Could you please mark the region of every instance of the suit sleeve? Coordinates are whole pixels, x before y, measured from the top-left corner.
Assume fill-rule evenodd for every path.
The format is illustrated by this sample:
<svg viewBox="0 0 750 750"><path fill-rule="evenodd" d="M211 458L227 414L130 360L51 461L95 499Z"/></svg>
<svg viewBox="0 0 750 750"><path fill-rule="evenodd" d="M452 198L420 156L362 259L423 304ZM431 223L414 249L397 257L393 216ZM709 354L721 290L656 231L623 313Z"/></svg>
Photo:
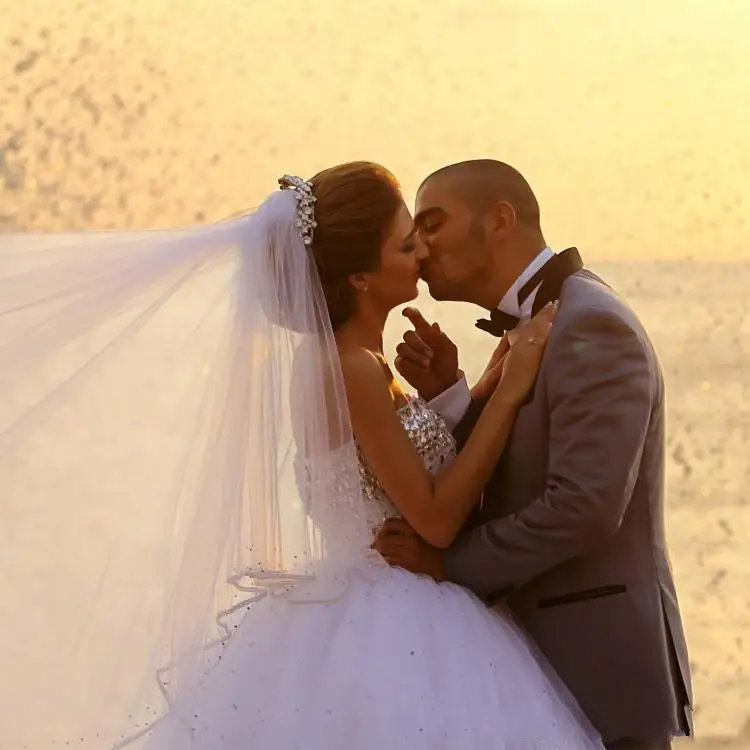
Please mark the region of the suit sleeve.
<svg viewBox="0 0 750 750"><path fill-rule="evenodd" d="M428 402L428 406L442 416L456 439L458 449L462 450L488 399L476 399L472 396L464 375L459 381Z"/></svg>
<svg viewBox="0 0 750 750"><path fill-rule="evenodd" d="M572 558L588 554L618 530L633 491L650 422L654 393L651 356L634 330L615 315L593 313L567 324L549 343L550 368L545 385L550 413L550 447L547 482L543 494L517 513L491 521L461 534L444 556L448 579L470 588L482 598L504 596L543 573Z"/></svg>

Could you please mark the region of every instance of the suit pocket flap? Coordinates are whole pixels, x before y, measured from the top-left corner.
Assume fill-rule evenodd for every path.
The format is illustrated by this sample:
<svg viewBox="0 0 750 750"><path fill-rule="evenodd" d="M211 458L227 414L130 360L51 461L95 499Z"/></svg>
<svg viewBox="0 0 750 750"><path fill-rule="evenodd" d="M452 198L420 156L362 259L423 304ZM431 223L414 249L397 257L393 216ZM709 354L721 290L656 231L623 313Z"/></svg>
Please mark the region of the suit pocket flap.
<svg viewBox="0 0 750 750"><path fill-rule="evenodd" d="M570 604L600 598L621 594L627 591L626 585L609 585L586 590L579 591L542 599L538 600L538 608L542 609Z"/></svg>

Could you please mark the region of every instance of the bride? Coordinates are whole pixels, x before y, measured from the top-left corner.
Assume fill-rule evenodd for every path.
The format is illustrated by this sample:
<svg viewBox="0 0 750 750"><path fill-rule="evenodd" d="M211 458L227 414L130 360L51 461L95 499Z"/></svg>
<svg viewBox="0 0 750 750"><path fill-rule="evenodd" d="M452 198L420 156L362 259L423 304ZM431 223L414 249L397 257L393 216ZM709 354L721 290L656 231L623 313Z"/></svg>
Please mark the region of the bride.
<svg viewBox="0 0 750 750"><path fill-rule="evenodd" d="M382 332L390 310L416 297L420 262L425 257L395 178L379 165L360 162L327 169L308 182L288 176L255 213L209 227L141 233L0 237L0 610L5 628L0 654L0 749L145 747L149 750L387 750L479 750L499 748L602 748L600 741L564 687L515 625L463 588L390 567L370 547L374 529L397 511L432 545L448 546L478 500L539 366L556 307L550 306L530 322L498 371L495 391L461 454L440 415L400 390L382 353Z"/></svg>

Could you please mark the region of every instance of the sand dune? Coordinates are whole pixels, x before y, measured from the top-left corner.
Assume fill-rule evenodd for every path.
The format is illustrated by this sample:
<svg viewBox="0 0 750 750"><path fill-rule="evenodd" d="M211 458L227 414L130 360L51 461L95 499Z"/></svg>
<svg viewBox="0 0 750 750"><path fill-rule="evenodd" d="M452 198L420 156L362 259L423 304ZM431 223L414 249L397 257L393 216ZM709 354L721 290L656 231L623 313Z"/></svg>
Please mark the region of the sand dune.
<svg viewBox="0 0 750 750"><path fill-rule="evenodd" d="M541 200L547 237L556 248L573 244L634 303L655 337L670 385L669 532L693 659L700 747L750 747L746 696L750 695L749 610L750 570L743 534L750 524L749 483L746 289L750 280L748 222L750 154L750 110L748 96L750 7L744 0L640 0L616 5L588 0L412 0L326 0L316 4L186 0L178 6L167 0L0 1L0 229L160 226L214 220L258 203L284 171L305 174L351 157L380 160L397 172L410 196L425 173L445 162L482 155L506 158L527 173ZM479 372L492 343L471 325L475 315L469 308L440 307L425 298L421 304L456 336L468 372ZM388 338L393 345L402 325L395 319Z"/></svg>

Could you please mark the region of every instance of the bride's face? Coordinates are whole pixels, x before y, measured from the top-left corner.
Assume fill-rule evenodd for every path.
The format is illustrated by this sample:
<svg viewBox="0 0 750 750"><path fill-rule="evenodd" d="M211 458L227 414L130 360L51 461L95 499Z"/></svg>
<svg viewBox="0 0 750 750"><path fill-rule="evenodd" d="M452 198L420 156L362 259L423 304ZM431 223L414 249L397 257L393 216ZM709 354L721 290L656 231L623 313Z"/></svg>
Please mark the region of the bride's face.
<svg viewBox="0 0 750 750"><path fill-rule="evenodd" d="M366 274L367 295L380 307L389 310L417 297L421 263L427 255L425 247L416 233L411 215L407 207L403 204L392 226L391 232L382 247L380 266L376 271Z"/></svg>

